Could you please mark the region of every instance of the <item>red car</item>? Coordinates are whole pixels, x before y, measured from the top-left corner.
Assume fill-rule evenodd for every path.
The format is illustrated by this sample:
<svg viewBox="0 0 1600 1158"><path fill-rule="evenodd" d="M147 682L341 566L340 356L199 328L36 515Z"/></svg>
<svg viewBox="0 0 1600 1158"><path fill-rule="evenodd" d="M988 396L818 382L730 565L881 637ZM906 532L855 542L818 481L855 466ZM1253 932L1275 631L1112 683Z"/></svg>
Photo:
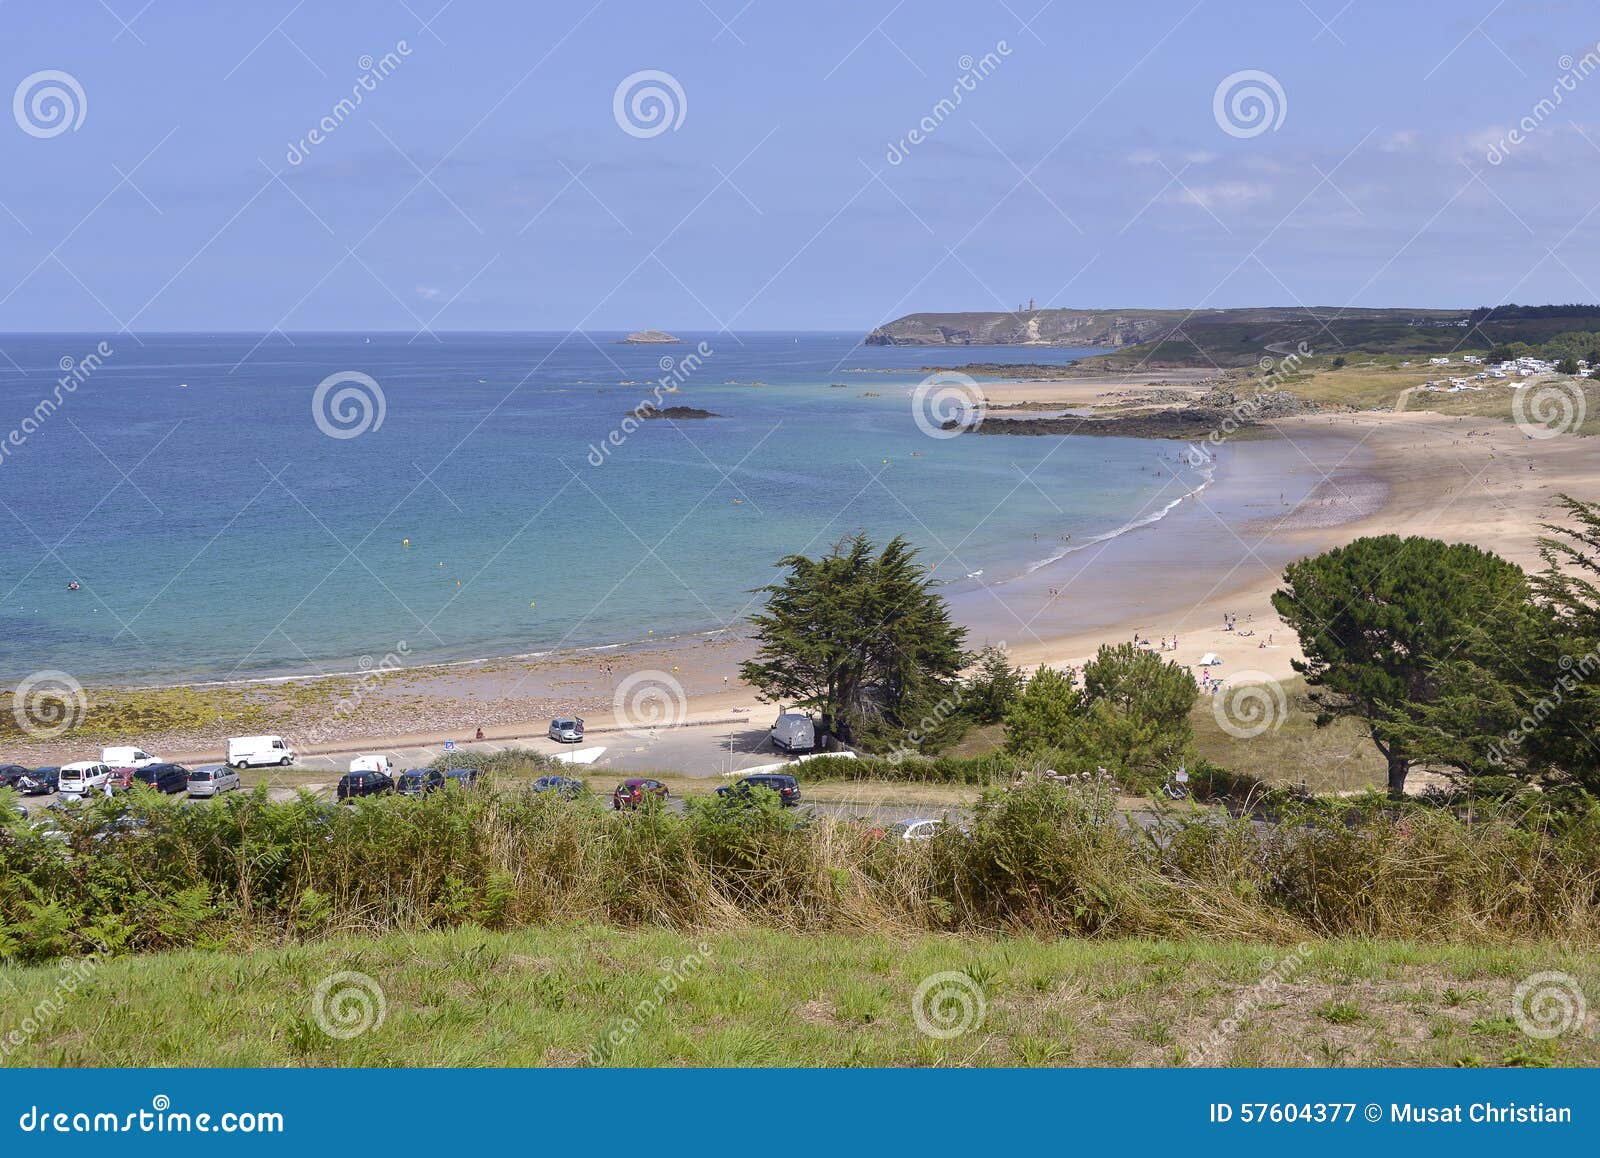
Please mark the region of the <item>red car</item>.
<svg viewBox="0 0 1600 1158"><path fill-rule="evenodd" d="M126 791L131 788L134 778L134 769L130 767L117 767L110 770L106 784L107 789L114 792Z"/></svg>
<svg viewBox="0 0 1600 1158"><path fill-rule="evenodd" d="M613 806L616 811L625 808L638 808L649 795L664 800L671 796L667 787L657 780L646 778L632 778L617 786L613 794Z"/></svg>

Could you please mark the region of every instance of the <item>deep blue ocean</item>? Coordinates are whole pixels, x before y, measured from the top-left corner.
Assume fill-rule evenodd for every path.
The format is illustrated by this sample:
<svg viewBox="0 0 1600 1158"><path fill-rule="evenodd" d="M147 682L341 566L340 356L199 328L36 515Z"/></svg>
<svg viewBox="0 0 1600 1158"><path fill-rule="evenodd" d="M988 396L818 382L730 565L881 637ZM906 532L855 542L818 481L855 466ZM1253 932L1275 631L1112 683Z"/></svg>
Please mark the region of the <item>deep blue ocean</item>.
<svg viewBox="0 0 1600 1158"><path fill-rule="evenodd" d="M904 532L953 590L1015 576L1060 550L1063 534L1080 543L1148 517L1173 480L1147 441L1089 438L931 437L915 418L912 393L924 365L982 361L1070 362L1088 350L859 348L857 334L689 334L676 346L622 345L617 334L294 335L107 335L60 335L3 335L0 351L0 678L53 667L86 678L173 682L350 670L405 643L414 661L545 652L715 631L741 616L784 553L819 553L859 529L881 539ZM682 382L661 404L702 407L723 418L621 425L662 379ZM381 426L371 387L337 382L315 406L319 383L345 371L370 376L382 398Z"/></svg>

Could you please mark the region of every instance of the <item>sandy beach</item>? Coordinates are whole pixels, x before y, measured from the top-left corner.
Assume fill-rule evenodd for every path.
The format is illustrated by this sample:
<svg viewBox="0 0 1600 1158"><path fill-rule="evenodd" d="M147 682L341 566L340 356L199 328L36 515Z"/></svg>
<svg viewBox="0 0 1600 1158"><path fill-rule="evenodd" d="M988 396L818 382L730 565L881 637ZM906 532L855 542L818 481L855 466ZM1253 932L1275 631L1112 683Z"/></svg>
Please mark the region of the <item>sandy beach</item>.
<svg viewBox="0 0 1600 1158"><path fill-rule="evenodd" d="M1561 491L1591 497L1600 492L1600 461L1580 438L1533 441L1508 422L1415 412L1317 414L1276 422L1277 437L1221 446L1214 484L1187 498L1175 479L1169 497L1179 502L1159 520L1100 543L1064 546L1061 557L1020 578L951 594L952 608L974 647L1001 642L1022 667L1079 665L1102 644L1138 637L1169 644L1168 657L1197 669L1200 657L1213 652L1223 660L1211 673L1227 680L1288 679L1298 646L1269 605L1285 563L1367 534L1390 532L1472 542L1530 568L1538 567L1536 540ZM303 754L399 748L483 735L494 741L542 735L553 713L579 713L597 733L613 726L618 695L645 695L666 722L764 720L774 711L738 680L738 664L752 650L749 641L732 632L708 638L683 638L535 659L509 658L241 688L197 688L203 696L254 698ZM1069 398L1060 383L985 384L992 401L1097 401L1129 388L1130 381L1074 380ZM216 759L222 737L175 733L137 737L146 748L180 760ZM18 747L12 759L81 760L85 745L59 742ZM1180 443L1151 439L1152 470L1165 470L1186 448ZM1236 618L1237 631L1224 631L1224 614Z"/></svg>

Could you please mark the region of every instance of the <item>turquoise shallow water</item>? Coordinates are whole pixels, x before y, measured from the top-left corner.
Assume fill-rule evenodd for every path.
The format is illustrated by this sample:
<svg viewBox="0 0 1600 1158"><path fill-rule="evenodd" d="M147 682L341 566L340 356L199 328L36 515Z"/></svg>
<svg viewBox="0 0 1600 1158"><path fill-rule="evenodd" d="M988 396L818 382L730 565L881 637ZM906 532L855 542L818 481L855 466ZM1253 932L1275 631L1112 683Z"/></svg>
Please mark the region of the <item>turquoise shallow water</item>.
<svg viewBox="0 0 1600 1158"><path fill-rule="evenodd" d="M1084 350L857 348L855 334L685 334L682 346L621 346L618 335L453 335L413 340L393 335L178 335L110 336L100 365L63 392L63 358L82 364L100 339L83 335L7 335L0 345L0 562L0 677L56 667L80 677L166 682L351 670L404 644L414 659L456 659L541 652L712 631L738 618L783 553L816 553L854 531L909 535L953 592L1017 574L1058 552L1065 534L1078 544L1158 514L1173 495L1172 446L1117 438L932 438L916 420L912 394L925 363L1073 360ZM354 405L344 426L369 427L355 437L329 437L313 412L318 383L343 370L368 374L382 392L382 420ZM683 379L661 402L717 411L719 419L645 423L623 436L621 421L661 377ZM58 395L60 407L37 418L38 400ZM692 367L680 363L704 341L709 352Z"/></svg>

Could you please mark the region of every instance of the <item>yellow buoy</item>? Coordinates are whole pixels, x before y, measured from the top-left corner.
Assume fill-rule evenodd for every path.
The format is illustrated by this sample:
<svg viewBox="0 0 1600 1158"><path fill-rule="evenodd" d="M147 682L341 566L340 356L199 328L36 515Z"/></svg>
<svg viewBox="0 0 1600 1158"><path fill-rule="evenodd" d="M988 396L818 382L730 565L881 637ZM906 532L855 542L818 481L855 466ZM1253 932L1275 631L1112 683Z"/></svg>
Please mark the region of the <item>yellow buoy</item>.
<svg viewBox="0 0 1600 1158"><path fill-rule="evenodd" d="M409 548L410 542L408 538L402 540L402 546L405 548Z"/></svg>

